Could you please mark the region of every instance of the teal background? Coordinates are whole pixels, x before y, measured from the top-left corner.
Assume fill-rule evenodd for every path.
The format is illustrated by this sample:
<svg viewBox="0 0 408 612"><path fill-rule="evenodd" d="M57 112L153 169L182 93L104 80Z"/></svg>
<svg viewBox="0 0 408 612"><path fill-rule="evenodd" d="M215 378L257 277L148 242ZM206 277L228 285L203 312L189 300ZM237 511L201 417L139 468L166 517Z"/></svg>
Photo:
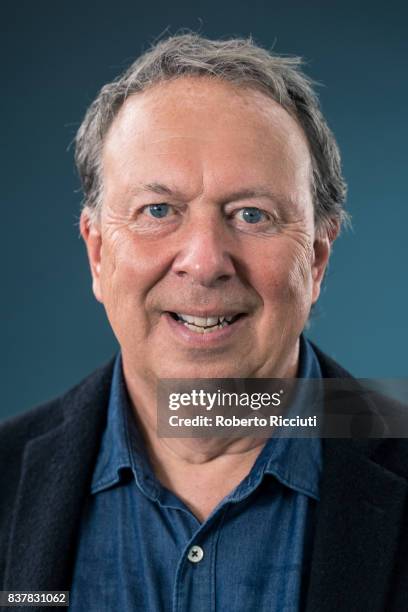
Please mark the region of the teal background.
<svg viewBox="0 0 408 612"><path fill-rule="evenodd" d="M407 377L406 347L408 338L407 317L407 152L408 46L407 27L408 5L402 2L275 2L245 1L166 2L42 1L32 2L2 2L1 15L2 105L1 184L2 249L1 290L2 399L0 417L11 415L61 393L110 357L116 346L103 311L92 295L85 250L79 239L77 227L81 196L69 146L85 110L100 86L124 68L162 32L174 33L185 26L211 37L252 34L257 42L281 53L300 54L308 60L307 73L325 85L319 88L323 109L342 149L344 172L349 185L348 208L353 218L354 231L345 233L336 244L326 284L308 336L359 377Z"/></svg>

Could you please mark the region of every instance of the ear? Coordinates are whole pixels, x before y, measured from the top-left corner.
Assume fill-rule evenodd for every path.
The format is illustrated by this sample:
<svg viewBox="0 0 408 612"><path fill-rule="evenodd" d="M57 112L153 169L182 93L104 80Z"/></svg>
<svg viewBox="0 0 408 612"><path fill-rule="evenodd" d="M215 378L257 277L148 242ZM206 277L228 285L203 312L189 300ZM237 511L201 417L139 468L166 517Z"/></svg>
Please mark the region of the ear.
<svg viewBox="0 0 408 612"><path fill-rule="evenodd" d="M86 246L92 277L92 286L95 297L99 302L103 302L102 297L100 278L102 239L100 223L93 220L88 208L84 208L81 214L80 221L80 232Z"/></svg>
<svg viewBox="0 0 408 612"><path fill-rule="evenodd" d="M331 223L330 228L320 229L316 230L315 238L313 248L312 278L313 282L312 297L312 305L318 300L324 275L328 265L332 244L337 237L340 229L339 223L336 221Z"/></svg>

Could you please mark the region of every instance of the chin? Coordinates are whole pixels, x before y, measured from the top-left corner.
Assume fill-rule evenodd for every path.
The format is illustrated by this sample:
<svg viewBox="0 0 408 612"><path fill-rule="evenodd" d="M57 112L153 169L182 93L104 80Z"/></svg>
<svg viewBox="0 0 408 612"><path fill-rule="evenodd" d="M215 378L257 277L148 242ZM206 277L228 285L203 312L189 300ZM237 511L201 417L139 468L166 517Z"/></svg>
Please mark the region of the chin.
<svg viewBox="0 0 408 612"><path fill-rule="evenodd" d="M163 369L163 373L158 378L177 378L200 379L231 378L241 378L250 377L249 371L241 367L235 366L232 364L224 364L210 363L206 364L202 362L198 364L191 363L175 367L173 365Z"/></svg>

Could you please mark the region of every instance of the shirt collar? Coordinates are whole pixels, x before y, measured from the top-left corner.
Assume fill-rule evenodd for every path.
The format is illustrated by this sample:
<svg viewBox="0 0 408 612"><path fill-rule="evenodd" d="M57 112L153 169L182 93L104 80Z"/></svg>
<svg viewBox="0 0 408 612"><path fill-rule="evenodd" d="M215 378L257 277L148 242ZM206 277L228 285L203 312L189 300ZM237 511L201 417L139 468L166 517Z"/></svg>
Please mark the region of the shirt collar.
<svg viewBox="0 0 408 612"><path fill-rule="evenodd" d="M156 498L159 484L152 471L144 446L144 442L131 413L130 402L123 375L121 354L119 353L116 358L114 366L108 409L107 425L103 437L95 468L91 486L91 493L94 494L118 484L124 476L132 471L138 485L148 497Z"/></svg>
<svg viewBox="0 0 408 612"><path fill-rule="evenodd" d="M119 483L124 474L132 472L139 487L145 495L156 500L162 487L154 475L144 446L144 442L131 413L130 403L122 371L122 362L120 352L115 361L108 410L107 426L104 433L91 484L91 493L95 494ZM260 482L265 474L272 475L283 484L292 489L317 499L319 498L319 479L322 461L321 456L321 442L319 438L282 438L278 437L269 439L258 457L250 473L244 480L228 497L230 501L238 501L248 495ZM321 371L317 357L311 345L302 335L300 339L300 350L298 378L321 378Z"/></svg>
<svg viewBox="0 0 408 612"><path fill-rule="evenodd" d="M318 500L319 496L319 484L322 465L322 450L321 441L319 437L303 438L287 438L276 436L270 438L259 455L249 475L230 496L231 501L238 501L249 494L259 483L266 473L273 476L284 485L296 491ZM298 378L307 379L318 379L322 377L320 365L313 347L305 337L300 335L300 346ZM306 395L308 391L305 385L300 385L298 395L295 402L294 414L301 414L302 402L307 401Z"/></svg>

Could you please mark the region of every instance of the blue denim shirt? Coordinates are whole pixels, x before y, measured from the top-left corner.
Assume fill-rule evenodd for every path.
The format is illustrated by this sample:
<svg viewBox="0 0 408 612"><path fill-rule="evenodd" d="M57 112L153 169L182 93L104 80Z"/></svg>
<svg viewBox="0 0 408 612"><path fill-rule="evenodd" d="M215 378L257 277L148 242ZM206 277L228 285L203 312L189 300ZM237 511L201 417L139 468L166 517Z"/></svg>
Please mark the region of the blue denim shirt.
<svg viewBox="0 0 408 612"><path fill-rule="evenodd" d="M160 484L153 472L143 442L132 417L119 354L115 365L108 411L108 420L94 472L90 494L83 516L72 585L70 609L79 612L129 611L158 612L208 612L219 610L230 612L288 612L302 609L308 581L316 505L319 498L319 477L321 469L321 443L319 439L281 438L270 439L264 447L250 472L230 494L226 496L202 524L178 497ZM321 376L318 360L310 344L301 337L299 378L317 378Z"/></svg>

